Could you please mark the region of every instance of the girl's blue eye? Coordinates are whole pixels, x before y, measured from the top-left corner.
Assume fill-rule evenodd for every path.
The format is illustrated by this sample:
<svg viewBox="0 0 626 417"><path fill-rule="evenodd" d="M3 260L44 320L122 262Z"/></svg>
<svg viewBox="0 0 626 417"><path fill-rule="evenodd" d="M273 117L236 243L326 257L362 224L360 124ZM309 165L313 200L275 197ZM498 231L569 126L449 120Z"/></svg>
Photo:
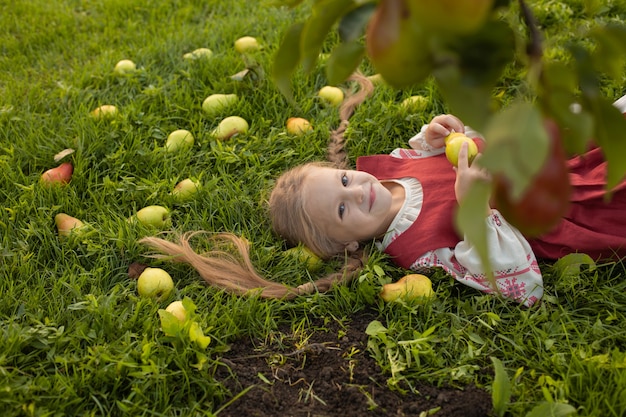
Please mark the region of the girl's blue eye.
<svg viewBox="0 0 626 417"><path fill-rule="evenodd" d="M348 179L347 175L343 174L345 175L342 175L341 180L343 186L346 187L348 183Z"/></svg>
<svg viewBox="0 0 626 417"><path fill-rule="evenodd" d="M341 203L339 206L338 212L340 219L342 219L345 211L345 207L344 203Z"/></svg>

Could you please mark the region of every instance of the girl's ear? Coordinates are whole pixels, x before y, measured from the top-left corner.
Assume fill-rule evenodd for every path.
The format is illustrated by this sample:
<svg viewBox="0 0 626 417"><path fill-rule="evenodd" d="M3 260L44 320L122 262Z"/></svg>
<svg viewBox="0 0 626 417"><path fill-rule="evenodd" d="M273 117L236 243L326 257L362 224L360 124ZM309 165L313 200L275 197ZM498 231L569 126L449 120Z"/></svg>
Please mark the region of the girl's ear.
<svg viewBox="0 0 626 417"><path fill-rule="evenodd" d="M344 248L350 253L356 252L357 251L359 247L359 243L357 241L354 241L346 243L345 244Z"/></svg>

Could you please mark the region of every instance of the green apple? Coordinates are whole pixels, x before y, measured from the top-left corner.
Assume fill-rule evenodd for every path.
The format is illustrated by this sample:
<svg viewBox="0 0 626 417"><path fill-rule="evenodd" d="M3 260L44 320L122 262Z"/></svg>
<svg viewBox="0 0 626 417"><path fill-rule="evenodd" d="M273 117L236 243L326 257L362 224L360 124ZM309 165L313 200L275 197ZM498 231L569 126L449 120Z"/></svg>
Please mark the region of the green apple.
<svg viewBox="0 0 626 417"><path fill-rule="evenodd" d="M230 138L238 134L246 133L249 128L248 122L244 119L238 116L230 116L223 119L218 125L211 133L211 135L220 140L225 140Z"/></svg>
<svg viewBox="0 0 626 417"><path fill-rule="evenodd" d="M425 111L430 101L425 97L421 95L415 95L404 99L401 103L402 108L408 111L416 112L420 112Z"/></svg>
<svg viewBox="0 0 626 417"><path fill-rule="evenodd" d="M447 158L452 165L456 167L458 166L458 157L463 143L468 143L468 162L470 165L478 153L478 148L475 142L470 138L459 132L454 132L450 135L444 140L445 144L445 153Z"/></svg>
<svg viewBox="0 0 626 417"><path fill-rule="evenodd" d="M323 102L329 104L333 106L339 106L343 102L344 98L344 92L339 87L331 86L324 86L318 91L317 96L323 100Z"/></svg>
<svg viewBox="0 0 626 417"><path fill-rule="evenodd" d="M118 110L116 106L112 105L101 105L95 109L90 113L93 118L97 120L107 120L112 119L117 116Z"/></svg>
<svg viewBox="0 0 626 417"><path fill-rule="evenodd" d="M381 74L377 73L378 74L375 74L368 76L367 77L374 86L378 85L385 84L385 81Z"/></svg>
<svg viewBox="0 0 626 417"><path fill-rule="evenodd" d="M210 95L203 101L202 106L203 111L210 116L217 114L226 109L236 104L238 100L238 96L234 93L228 94L215 93Z"/></svg>
<svg viewBox="0 0 626 417"><path fill-rule="evenodd" d="M46 170L41 176L41 183L48 185L56 184L63 185L69 183L71 179L73 172L73 165L69 162L65 162L56 167Z"/></svg>
<svg viewBox="0 0 626 417"><path fill-rule="evenodd" d="M171 193L174 197L177 202L181 202L188 201L198 190L201 186L201 183L199 181L195 181L189 178L186 178L178 183L174 188Z"/></svg>
<svg viewBox="0 0 626 417"><path fill-rule="evenodd" d="M158 302L167 299L174 290L174 283L170 275L164 270L160 268L147 267L138 278L137 289L140 296L145 297L156 298Z"/></svg>
<svg viewBox="0 0 626 417"><path fill-rule="evenodd" d="M85 225L82 221L65 213L57 213L54 218L57 229L59 236L68 236L73 233L79 233Z"/></svg>
<svg viewBox="0 0 626 417"><path fill-rule="evenodd" d="M181 322L182 322L186 321L187 317L187 311L184 306L182 301L178 300L171 303L167 306L165 310L173 315Z"/></svg>
<svg viewBox="0 0 626 417"><path fill-rule="evenodd" d="M159 228L163 228L169 223L170 219L170 211L166 208L162 206L158 205L151 205L141 209L136 213L136 217L139 222L147 226L151 226Z"/></svg>
<svg viewBox="0 0 626 417"><path fill-rule="evenodd" d="M170 133L166 141L165 148L166 152L177 152L177 151L190 148L194 143L194 137L190 131L183 129L179 129Z"/></svg>
<svg viewBox="0 0 626 417"><path fill-rule="evenodd" d="M408 0L408 4L412 21L416 24L420 25L429 31L436 31L449 33L464 34L478 30L485 22L493 6L495 0Z"/></svg>
<svg viewBox="0 0 626 417"><path fill-rule="evenodd" d="M286 250L284 253L285 256L292 257L305 264L308 271L313 272L313 273L318 271L322 268L324 264L323 260L310 250L310 249L303 245L299 245Z"/></svg>
<svg viewBox="0 0 626 417"><path fill-rule="evenodd" d="M198 48L191 52L186 53L183 55L183 59L187 60L191 60L206 59L211 58L213 55L213 51L207 48Z"/></svg>
<svg viewBox="0 0 626 417"><path fill-rule="evenodd" d="M300 136L308 132L313 130L311 123L306 119L298 117L291 117L287 119L286 126L286 130L290 135Z"/></svg>
<svg viewBox="0 0 626 417"><path fill-rule="evenodd" d="M410 300L428 299L434 295L431 280L426 276L419 274L408 274L396 282L383 285L380 296L384 301L389 302L394 301L399 299Z"/></svg>
<svg viewBox="0 0 626 417"><path fill-rule="evenodd" d="M249 36L245 36L238 39L234 42L234 47L237 52L242 53L252 52L260 49L260 46L256 38Z"/></svg>
<svg viewBox="0 0 626 417"><path fill-rule="evenodd" d="M125 60L120 60L115 66L113 71L117 74L126 74L131 73L136 71L136 65L132 60L124 59Z"/></svg>

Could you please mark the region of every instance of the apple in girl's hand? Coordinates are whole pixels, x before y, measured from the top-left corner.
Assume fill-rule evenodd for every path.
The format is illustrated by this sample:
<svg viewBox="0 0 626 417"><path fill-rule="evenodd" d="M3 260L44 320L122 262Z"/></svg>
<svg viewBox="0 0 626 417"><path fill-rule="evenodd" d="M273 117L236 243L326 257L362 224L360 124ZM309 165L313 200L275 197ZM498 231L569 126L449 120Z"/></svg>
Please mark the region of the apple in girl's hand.
<svg viewBox="0 0 626 417"><path fill-rule="evenodd" d="M44 172L41 176L41 182L47 185L56 184L62 185L67 184L70 180L72 176L73 172L73 165L69 162L64 162L58 166L50 169Z"/></svg>
<svg viewBox="0 0 626 417"><path fill-rule="evenodd" d="M313 130L312 126L308 120L303 118L297 117L291 117L287 119L286 125L286 129L289 134L293 135L300 136L308 132Z"/></svg>
<svg viewBox="0 0 626 417"><path fill-rule="evenodd" d="M174 283L170 275L164 270L160 268L147 267L141 274L138 279L137 285L137 289L140 296L155 298L159 301L167 299L174 289Z"/></svg>
<svg viewBox="0 0 626 417"><path fill-rule="evenodd" d="M177 202L183 202L189 200L198 190L201 186L201 183L199 181L195 181L189 178L186 178L178 183L174 188L171 193L174 197Z"/></svg>
<svg viewBox="0 0 626 417"><path fill-rule="evenodd" d="M187 312L184 306L182 301L178 300L171 303L167 306L165 310L170 313L177 318L180 322L184 322L187 318Z"/></svg>
<svg viewBox="0 0 626 417"><path fill-rule="evenodd" d="M124 59L125 60L121 60L115 65L114 70L114 72L118 74L124 74L131 73L136 71L136 65L132 60Z"/></svg>
<svg viewBox="0 0 626 417"><path fill-rule="evenodd" d="M136 214L137 220L144 225L151 226L159 228L163 228L169 223L170 217L170 213L168 209L162 206L156 205L153 205L142 208Z"/></svg>
<svg viewBox="0 0 626 417"><path fill-rule="evenodd" d="M256 38L249 36L245 36L240 38L235 41L234 46L235 50L240 53L252 52L261 48Z"/></svg>
<svg viewBox="0 0 626 417"><path fill-rule="evenodd" d="M202 107L203 111L210 116L212 116L218 113L235 104L238 100L238 96L235 94L224 94L217 93L209 95L203 102Z"/></svg>
<svg viewBox="0 0 626 417"><path fill-rule="evenodd" d="M222 120L218 125L211 133L211 135L220 140L225 140L230 138L238 134L245 133L248 131L249 127L248 122L244 119L238 116L229 116Z"/></svg>
<svg viewBox="0 0 626 417"><path fill-rule="evenodd" d="M198 48L191 52L186 53L183 55L183 59L188 60L206 59L212 57L213 53L211 49L205 48Z"/></svg>
<svg viewBox="0 0 626 417"><path fill-rule="evenodd" d="M333 106L339 106L343 102L344 98L344 92L339 87L331 86L324 86L319 90L317 94L319 98L321 98L324 102Z"/></svg>
<svg viewBox="0 0 626 417"><path fill-rule="evenodd" d="M445 153L447 158L452 165L456 167L458 166L458 156L463 143L467 143L468 147L467 151L468 155L468 162L470 165L478 153L478 148L475 142L470 138L459 132L453 132L444 140L445 144Z"/></svg>
<svg viewBox="0 0 626 417"><path fill-rule="evenodd" d="M194 138L191 132L187 130L183 129L179 129L174 131L169 134L166 142L165 147L166 152L174 152L185 149L190 148L194 143Z"/></svg>
<svg viewBox="0 0 626 417"><path fill-rule="evenodd" d="M54 218L55 222L59 236L68 236L72 233L77 233L86 225L80 220L65 213L57 213Z"/></svg>
<svg viewBox="0 0 626 417"><path fill-rule="evenodd" d="M389 302L401 299L409 300L424 299L431 298L434 294L431 280L426 276L419 274L410 274L403 277L396 282L383 285L380 296L384 301Z"/></svg>
<svg viewBox="0 0 626 417"><path fill-rule="evenodd" d="M93 118L97 120L106 120L114 118L118 114L118 110L116 106L112 105L101 105L95 109L90 113Z"/></svg>

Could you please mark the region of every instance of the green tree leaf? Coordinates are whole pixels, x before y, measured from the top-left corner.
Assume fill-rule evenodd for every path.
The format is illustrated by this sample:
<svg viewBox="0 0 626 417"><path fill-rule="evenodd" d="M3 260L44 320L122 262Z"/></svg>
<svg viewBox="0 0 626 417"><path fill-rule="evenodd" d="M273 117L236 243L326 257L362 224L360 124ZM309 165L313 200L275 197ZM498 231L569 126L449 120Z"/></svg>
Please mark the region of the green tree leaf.
<svg viewBox="0 0 626 417"><path fill-rule="evenodd" d="M342 42L350 42L361 38L365 32L368 23L376 8L376 2L372 1L357 7L346 14L340 20L338 28L339 37Z"/></svg>
<svg viewBox="0 0 626 417"><path fill-rule="evenodd" d="M365 54L365 47L357 40L346 43L343 43L334 49L326 64L326 73L329 84L333 85L338 84L344 81L354 72L361 62Z"/></svg>
<svg viewBox="0 0 626 417"><path fill-rule="evenodd" d="M304 28L304 23L301 22L291 25L283 37L281 44L274 58L272 73L272 77L278 89L289 101L293 103L293 91L291 85L291 77L297 66L300 60L300 40L302 32Z"/></svg>

